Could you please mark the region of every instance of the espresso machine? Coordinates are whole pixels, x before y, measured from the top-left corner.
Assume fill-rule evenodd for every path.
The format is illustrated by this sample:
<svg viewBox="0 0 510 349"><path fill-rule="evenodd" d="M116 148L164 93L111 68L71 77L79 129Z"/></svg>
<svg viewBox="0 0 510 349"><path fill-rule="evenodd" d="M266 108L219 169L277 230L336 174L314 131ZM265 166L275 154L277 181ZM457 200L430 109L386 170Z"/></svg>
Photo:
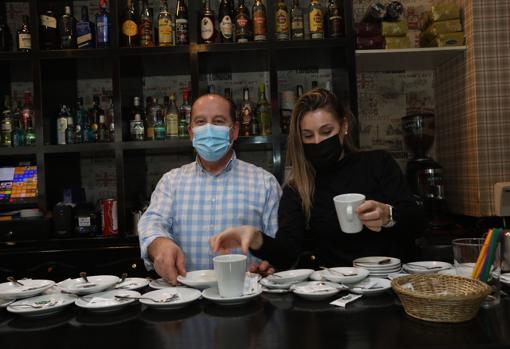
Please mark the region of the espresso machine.
<svg viewBox="0 0 510 349"><path fill-rule="evenodd" d="M408 161L406 169L406 177L410 187L417 201L423 204L427 217L429 228L434 229L443 229L451 224L448 214L446 199L444 193L444 184L442 174L442 167L435 161L427 155L434 141L435 127L435 116L431 113L417 113L407 115L402 118L402 125L405 142L411 150L413 154L412 158Z"/></svg>

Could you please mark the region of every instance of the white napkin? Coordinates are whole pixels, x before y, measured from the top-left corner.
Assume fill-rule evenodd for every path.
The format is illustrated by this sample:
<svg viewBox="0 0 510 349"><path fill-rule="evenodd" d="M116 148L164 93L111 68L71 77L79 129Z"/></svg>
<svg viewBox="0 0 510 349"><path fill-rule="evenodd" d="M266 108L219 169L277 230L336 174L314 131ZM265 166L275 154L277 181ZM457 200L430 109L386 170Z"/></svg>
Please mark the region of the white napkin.
<svg viewBox="0 0 510 349"><path fill-rule="evenodd" d="M347 304L360 298L363 295L356 294L352 294L350 293L336 300L331 302L330 304L338 306L345 308Z"/></svg>

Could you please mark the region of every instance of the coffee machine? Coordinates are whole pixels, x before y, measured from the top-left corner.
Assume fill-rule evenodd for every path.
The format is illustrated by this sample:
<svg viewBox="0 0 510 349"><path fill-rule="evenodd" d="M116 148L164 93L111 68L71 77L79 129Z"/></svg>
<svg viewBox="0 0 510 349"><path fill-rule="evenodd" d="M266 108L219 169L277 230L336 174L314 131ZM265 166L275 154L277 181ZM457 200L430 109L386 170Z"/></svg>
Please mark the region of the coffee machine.
<svg viewBox="0 0 510 349"><path fill-rule="evenodd" d="M444 184L442 174L442 167L435 161L426 155L434 143L435 119L434 113L416 113L407 115L402 118L402 125L405 142L413 153L412 158L408 161L406 171L406 177L410 187L417 200L423 204L426 213L430 228L435 229L442 229L451 224L447 214L448 213L444 191Z"/></svg>

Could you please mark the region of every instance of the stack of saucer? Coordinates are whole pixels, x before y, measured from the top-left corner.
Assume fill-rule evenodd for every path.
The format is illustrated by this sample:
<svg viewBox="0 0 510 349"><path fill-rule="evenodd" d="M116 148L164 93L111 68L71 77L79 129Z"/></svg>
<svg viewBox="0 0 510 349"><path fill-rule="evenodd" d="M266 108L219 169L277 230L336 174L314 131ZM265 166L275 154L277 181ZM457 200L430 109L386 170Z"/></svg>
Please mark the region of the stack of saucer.
<svg viewBox="0 0 510 349"><path fill-rule="evenodd" d="M393 257L377 256L372 256L370 257L365 257L359 258L353 261L353 265L356 267L359 267L367 269L372 277L386 278L390 274L398 272L401 270L401 261L398 259Z"/></svg>
<svg viewBox="0 0 510 349"><path fill-rule="evenodd" d="M297 269L293 270L289 270L276 273L264 278L259 281L262 286L262 291L269 293L284 293L289 292L290 287L295 284L303 281L307 280L314 271L311 269Z"/></svg>

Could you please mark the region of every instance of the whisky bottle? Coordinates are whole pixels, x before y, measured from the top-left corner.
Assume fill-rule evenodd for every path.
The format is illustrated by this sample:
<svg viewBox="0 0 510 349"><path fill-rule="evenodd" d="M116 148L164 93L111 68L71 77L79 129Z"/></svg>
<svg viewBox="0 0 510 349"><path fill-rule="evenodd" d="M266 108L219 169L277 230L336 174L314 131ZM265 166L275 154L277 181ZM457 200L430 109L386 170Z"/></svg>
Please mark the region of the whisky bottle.
<svg viewBox="0 0 510 349"><path fill-rule="evenodd" d="M178 137L179 117L179 113L178 109L176 105L176 97L175 92L171 94L168 106L166 110L165 120L166 126L166 138L173 137Z"/></svg>
<svg viewBox="0 0 510 349"><path fill-rule="evenodd" d="M221 0L219 11L218 21L219 25L219 33L221 42L233 42L233 20L234 22L232 11L232 6L230 0Z"/></svg>
<svg viewBox="0 0 510 349"><path fill-rule="evenodd" d="M29 27L29 17L25 15L23 17L23 21L21 26L17 33L17 45L18 51L25 52L31 52L31 33Z"/></svg>
<svg viewBox="0 0 510 349"><path fill-rule="evenodd" d="M71 6L65 6L64 14L61 16L59 28L60 36L60 49L71 49L75 47L76 38L75 37L76 33L75 32L75 20L71 12Z"/></svg>
<svg viewBox="0 0 510 349"><path fill-rule="evenodd" d="M280 111L280 127L283 134L289 134L290 122L292 113L296 100L296 96L295 92L290 90L291 91L283 91L282 94L281 104Z"/></svg>
<svg viewBox="0 0 510 349"><path fill-rule="evenodd" d="M294 40L304 39L304 22L303 11L299 4L299 0L293 0L293 3L291 11L291 38Z"/></svg>
<svg viewBox="0 0 510 349"><path fill-rule="evenodd" d="M243 99L242 104L240 110L239 120L241 124L240 136L251 136L255 134L253 134L252 123L254 118L254 114L253 105L250 101L249 96L249 88L243 88Z"/></svg>
<svg viewBox="0 0 510 349"><path fill-rule="evenodd" d="M105 48L110 46L110 15L107 9L107 0L99 0L99 11L96 15L96 48Z"/></svg>
<svg viewBox="0 0 510 349"><path fill-rule="evenodd" d="M77 22L76 27L76 44L78 48L93 48L95 43L94 38L94 28L93 24L89 20L88 10L87 6L81 6L81 19Z"/></svg>
<svg viewBox="0 0 510 349"><path fill-rule="evenodd" d="M162 47L169 46L173 45L173 26L171 14L168 12L167 1L165 0L160 0L160 12L158 18L158 46Z"/></svg>
<svg viewBox="0 0 510 349"><path fill-rule="evenodd" d="M188 133L187 128L191 121L191 106L189 100L189 96L190 92L186 87L183 92L183 101L179 109L179 137L186 138L188 137Z"/></svg>
<svg viewBox="0 0 510 349"><path fill-rule="evenodd" d="M215 19L215 15L210 6L210 0L205 0L201 16L200 25L200 37L202 43L214 43L216 38Z"/></svg>
<svg viewBox="0 0 510 349"><path fill-rule="evenodd" d="M19 114L18 113L17 118L14 114L10 120L12 128L11 137L11 144L13 147L17 147L24 146L26 142L26 136L25 131L23 127L21 118ZM9 126L7 126L8 130Z"/></svg>
<svg viewBox="0 0 510 349"><path fill-rule="evenodd" d="M265 91L265 84L260 84L258 90L259 93L257 105L257 118L260 124L260 133L264 136L268 136L272 134L271 113L271 108L266 98Z"/></svg>
<svg viewBox="0 0 510 349"><path fill-rule="evenodd" d="M177 2L175 20L175 44L188 44L188 14L187 7L184 0L178 0Z"/></svg>
<svg viewBox="0 0 510 349"><path fill-rule="evenodd" d="M145 47L154 47L153 34L153 21L151 11L150 13L147 1L148 0L144 0L141 14L140 19L139 32L140 42L140 46Z"/></svg>
<svg viewBox="0 0 510 349"><path fill-rule="evenodd" d="M275 31L277 40L289 40L289 15L288 11L287 6L284 0L278 0L277 7L275 14Z"/></svg>
<svg viewBox="0 0 510 349"><path fill-rule="evenodd" d="M99 122L97 132L97 141L100 142L108 142L110 138L109 137L109 131L105 121L106 119L104 113L100 113L102 114L99 114Z"/></svg>
<svg viewBox="0 0 510 349"><path fill-rule="evenodd" d="M130 122L130 136L131 140L136 141L144 141L144 131L145 133L144 125L142 120L143 116L143 112L140 106L140 97L134 97L132 116L132 120Z"/></svg>
<svg viewBox="0 0 510 349"><path fill-rule="evenodd" d="M68 116L67 119L67 126L65 132L65 144L75 144L75 129L73 125L73 120L72 116Z"/></svg>
<svg viewBox="0 0 510 349"><path fill-rule="evenodd" d="M134 47L138 46L138 19L137 14L135 8L134 0L128 0L121 26L121 45L124 47Z"/></svg>
<svg viewBox="0 0 510 349"><path fill-rule="evenodd" d="M261 0L256 0L252 8L253 20L253 27L254 41L262 41L267 39L267 29L266 10L264 5Z"/></svg>
<svg viewBox="0 0 510 349"><path fill-rule="evenodd" d="M85 140L86 134L85 129L86 131L85 122L87 118L87 114L86 111L83 106L83 99L84 98L80 97L76 99L76 120L75 131L76 135L75 137L76 143L83 143Z"/></svg>
<svg viewBox="0 0 510 349"><path fill-rule="evenodd" d="M309 21L310 35L311 39L324 39L324 13L318 0L311 0L309 10Z"/></svg>
<svg viewBox="0 0 510 349"><path fill-rule="evenodd" d="M67 105L62 105L62 107L56 123L57 129L57 144L61 145L66 144L66 136L65 138L66 133L68 117L70 117L70 114L66 106Z"/></svg>
<svg viewBox="0 0 510 349"><path fill-rule="evenodd" d="M337 5L337 0L329 0L328 11L328 36L331 38L338 38L344 36L344 23L343 12L341 8Z"/></svg>
<svg viewBox="0 0 510 349"><path fill-rule="evenodd" d="M244 5L244 0L239 0L236 17L235 24L236 42L241 43L250 41L251 36L251 23L250 16L248 8Z"/></svg>
<svg viewBox="0 0 510 349"><path fill-rule="evenodd" d="M40 15L40 48L43 50L52 50L58 48L58 37L57 20L56 15L53 9L52 5L49 5L46 11Z"/></svg>

